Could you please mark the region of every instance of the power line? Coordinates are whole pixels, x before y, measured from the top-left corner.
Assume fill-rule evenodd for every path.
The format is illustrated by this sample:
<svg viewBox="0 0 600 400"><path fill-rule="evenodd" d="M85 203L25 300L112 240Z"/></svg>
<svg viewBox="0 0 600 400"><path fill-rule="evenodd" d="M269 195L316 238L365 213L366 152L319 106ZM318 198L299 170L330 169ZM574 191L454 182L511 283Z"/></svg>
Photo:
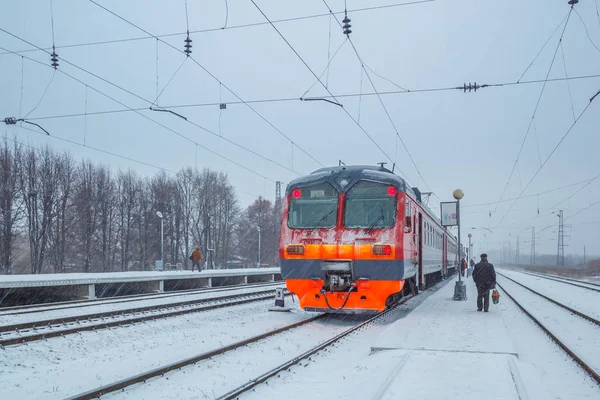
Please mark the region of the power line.
<svg viewBox="0 0 600 400"><path fill-rule="evenodd" d="M591 99L590 101L582 111L556 145L552 151L547 157L521 192L517 198L514 203L512 203L509 209L503 216L501 220L498 224L499 226L505 218L510 212L512 208L520 198L544 167L548 161L553 155L563 142L570 133L577 123L589 108L592 103Z"/></svg>
<svg viewBox="0 0 600 400"><path fill-rule="evenodd" d="M461 203L461 208L467 208L485 206L489 206L489 205L501 202L508 202L521 199L529 198L550 193L581 184L584 184L583 188L588 184L599 178L600 174L595 177L587 180L581 181L556 188L537 193L525 196L515 198L505 199L500 201L481 203L470 205L462 205ZM574 193L578 193L581 189L580 190ZM553 209L557 206L550 208Z"/></svg>
<svg viewBox="0 0 600 400"><path fill-rule="evenodd" d="M130 38L117 39L101 41L69 44L55 47L59 49L101 45L127 42L132 41L146 40L156 38L163 38L177 36L185 36L187 32L178 32L159 35L152 35ZM226 11L225 26L223 27L195 30L188 32L191 34L208 33L217 31L221 31L233 29L242 29L269 25L269 22L260 22L227 26L228 13L228 5L226 0ZM355 9L347 11L353 13L379 10L411 5L415 5L425 3L433 2L436 0L423 0L419 1L415 1L376 6ZM283 23L311 19L325 17L329 16L329 13L321 13L276 20L273 20L273 23ZM23 53L40 51L40 49L25 49L14 51L19 54ZM338 11L333 14L343 14L345 11ZM0 55L10 54L10 52L5 52ZM41 50L52 50L52 47Z"/></svg>
<svg viewBox="0 0 600 400"><path fill-rule="evenodd" d="M564 17L551 34L541 48L534 58L525 70L521 75L517 81L518 82L519 82L535 62L542 52L548 43L564 22L568 17L570 13L570 10L565 17Z"/></svg>
<svg viewBox="0 0 600 400"><path fill-rule="evenodd" d="M370 82L383 109L395 132L398 139L399 139L409 158L426 187L430 190L429 186L426 182L423 176L406 144L399 132L394 121L391 116L381 96L378 92L376 87L368 71L365 68L365 73ZM363 60L358 51L352 39L347 34L347 37L362 67L366 65ZM326 1L327 0L323 0L323 2L331 14L331 9ZM334 16L335 20L342 29L343 27L340 21ZM394 159L394 164L396 163L396 159ZM371 69L367 67L369 70Z"/></svg>
<svg viewBox="0 0 600 400"><path fill-rule="evenodd" d="M580 14L576 9L574 9L585 29L586 35L589 41L599 53L600 51L600 49L593 40L590 35L588 29L587 25Z"/></svg>
<svg viewBox="0 0 600 400"><path fill-rule="evenodd" d="M568 220L580 214L597 205L600 204L600 200L596 202L591 204L583 209L572 215L566 218L565 220Z"/></svg>
<svg viewBox="0 0 600 400"><path fill-rule="evenodd" d="M234 145L235 146L289 171L299 175L299 173L280 163L270 158L260 154L230 139L224 137L180 115L175 113L186 120L190 124L200 129ZM135 97L153 106L153 102L110 81L72 63L62 58L62 61L84 72L101 80L106 83ZM33 47L40 48L34 44L0 27L0 31L26 43ZM117 101L111 97L108 97L111 99L125 107L129 111L135 112L141 115L142 109L134 109L122 103ZM176 132L177 135L199 146L199 144L186 136ZM28 60L39 62L26 56ZM87 113L87 115L92 115L92 113ZM79 82L85 85L86 84L80 81ZM100 93L98 90L94 89Z"/></svg>
<svg viewBox="0 0 600 400"><path fill-rule="evenodd" d="M296 143L288 136L284 133L265 117L254 108L246 102L236 93L226 85L211 72L207 69L193 57L188 54L184 51L177 48L165 41L154 35L137 25L93 0L88 0L92 3L121 20L141 31L148 35L153 36L171 48L178 52L185 54L208 75L220 84L264 121L294 145L315 162L321 166L325 166L324 165Z"/></svg>
<svg viewBox="0 0 600 400"><path fill-rule="evenodd" d="M122 102L91 86L77 78L67 73L61 69L60 72L83 85L87 85L91 89L105 97L129 109L142 117L163 128L192 143L196 146L202 148L211 153L221 158L234 164L243 169L269 181L274 183L275 181L245 166L234 160L198 143L177 131L143 114L139 111L130 108ZM31 58L25 57L27 59L47 67L47 65ZM0 49L7 51L11 51L1 47ZM2 31L4 30L0 27Z"/></svg>
<svg viewBox="0 0 600 400"><path fill-rule="evenodd" d="M600 73L593 75L575 76L542 80L544 79L518 82L509 82L481 85L482 88L495 87L508 87L516 85L538 84L546 81L549 83L574 80L593 79L600 78ZM418 93L448 91L464 91L463 85L454 87L431 88L408 90L379 92L380 96L389 95L396 95ZM271 98L240 101L233 101L227 102L227 105L234 105L270 103L291 102L297 102L302 100L298 97L282 97L278 98ZM169 109L207 107L212 107L219 106L223 101L217 102L181 104L162 106L160 108ZM141 108L128 108L112 110L106 110L90 112L86 115L97 115L110 114L135 111L144 111L148 109L146 106ZM376 96L376 92L367 92L365 93L358 93L336 94L333 96L322 96L318 99L339 98L347 98L367 96ZM72 113L70 114L64 114L29 118L33 120L79 117L85 115L81 113ZM37 61L27 57L28 60Z"/></svg>
<svg viewBox="0 0 600 400"><path fill-rule="evenodd" d="M571 6L565 22L557 45L551 62L549 67L541 90L536 103L532 116L530 120L515 161L501 195L499 200L502 200L507 190L521 155L533 122L535 118L540 103L547 83L547 80L551 72L557 53L562 42L563 37L567 27L573 7ZM497 210L497 205L493 212L495 213Z"/></svg>
<svg viewBox="0 0 600 400"><path fill-rule="evenodd" d="M255 0L250 0L257 9L270 24L282 39L316 79L325 89L337 104L341 105L335 96L330 90L321 80L314 71L297 51L290 43L274 24L258 5L256 4ZM375 145L390 162L394 163L394 161L373 138L357 121L344 107L341 107L346 114L359 128ZM406 175L399 169L399 170L406 178Z"/></svg>
<svg viewBox="0 0 600 400"><path fill-rule="evenodd" d="M51 138L85 148L89 149L112 156L116 157L132 162L142 165L150 167L173 174L176 174L176 172L147 162L142 161L129 157L91 146L86 145L64 138L56 136L50 136ZM18 128L39 134L42 134L36 130L21 126ZM21 144L21 142L15 141Z"/></svg>

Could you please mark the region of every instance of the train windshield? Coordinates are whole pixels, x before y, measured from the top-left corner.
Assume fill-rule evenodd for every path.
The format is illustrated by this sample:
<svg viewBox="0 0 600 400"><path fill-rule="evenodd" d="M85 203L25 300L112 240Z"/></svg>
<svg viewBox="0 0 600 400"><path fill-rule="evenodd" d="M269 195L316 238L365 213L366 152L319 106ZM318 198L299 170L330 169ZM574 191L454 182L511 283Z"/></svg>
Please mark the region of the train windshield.
<svg viewBox="0 0 600 400"><path fill-rule="evenodd" d="M394 226L396 218L396 188L385 184L367 181L359 181L347 192L346 197L344 215L344 225L348 228L367 228L365 229L388 228Z"/></svg>
<svg viewBox="0 0 600 400"><path fill-rule="evenodd" d="M337 221L338 199L338 191L328 183L323 183L293 190L291 197L288 218L288 226L291 228L329 228L334 227Z"/></svg>

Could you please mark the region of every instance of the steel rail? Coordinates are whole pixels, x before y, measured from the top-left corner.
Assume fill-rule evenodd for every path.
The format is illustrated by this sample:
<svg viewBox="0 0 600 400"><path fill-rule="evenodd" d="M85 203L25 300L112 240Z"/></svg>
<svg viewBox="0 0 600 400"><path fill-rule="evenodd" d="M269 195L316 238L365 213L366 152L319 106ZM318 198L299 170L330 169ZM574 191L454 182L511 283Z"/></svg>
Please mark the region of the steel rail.
<svg viewBox="0 0 600 400"><path fill-rule="evenodd" d="M155 377L164 375L166 373L227 352L235 349L258 341L295 328L315 321L324 317L327 314L321 314L314 317L310 318L276 329L260 335L256 336L213 350L196 355L186 359L182 360L127 378L118 381L74 396L69 397L64 400L88 400L95 399L103 395L120 390L124 389L134 384L144 382L148 379Z"/></svg>
<svg viewBox="0 0 600 400"><path fill-rule="evenodd" d="M100 298L94 299L87 299L48 303L42 303L10 307L0 308L0 317L10 315L17 315L41 312L107 305L117 304L125 302L132 302L166 298L196 294L215 293L240 289L260 287L264 286L267 287L279 285L283 285L285 281L276 281L274 282L268 282L248 284L244 284L210 288L206 287L202 288L179 290L162 293L148 293Z"/></svg>
<svg viewBox="0 0 600 400"><path fill-rule="evenodd" d="M581 367L594 379L597 384L600 384L600 375L592 368L587 364L578 356L565 344L555 335L536 318L528 311L511 295L498 282L497 284L500 288L517 306L524 313L539 327L562 349Z"/></svg>
<svg viewBox="0 0 600 400"><path fill-rule="evenodd" d="M532 289L499 272L496 273L501 276L511 281L537 295L560 307L561 307L570 312L599 326L600 326L600 321L583 313L572 308L558 301L554 300L554 299Z"/></svg>
<svg viewBox="0 0 600 400"><path fill-rule="evenodd" d="M396 305L341 333L306 352L276 367L254 379L219 397L218 400L228 400L237 398L240 395L254 388L254 387L285 370L329 346L343 338L395 310L399 306L403 304L410 299L414 297L414 295L408 295L410 296L403 297Z"/></svg>
<svg viewBox="0 0 600 400"><path fill-rule="evenodd" d="M25 343L35 341L77 333L126 325L153 320L165 318L198 312L206 311L233 306L272 299L272 295L258 297L209 305L201 307L190 308L164 313L147 315L138 317L95 324L91 324L86 326L78 326L71 328L13 338L5 339L0 339L0 347L17 344ZM237 297L250 296L247 294L237 296Z"/></svg>
<svg viewBox="0 0 600 400"><path fill-rule="evenodd" d="M199 299L160 304L117 310L70 316L44 320L33 321L10 325L4 325L0 326L0 333L11 331L37 328L54 325L81 321L86 320L101 318L113 317L128 314L152 311L177 307L198 305L210 302L222 300L227 300L240 297L270 293L274 293L275 289L269 289L255 292L230 295Z"/></svg>
<svg viewBox="0 0 600 400"><path fill-rule="evenodd" d="M572 279L552 276L548 275L529 272L518 270L513 271L545 279L557 281L563 283L582 288L598 292L600 292L600 288L600 284L591 283ZM577 284L572 282L582 283L581 284L599 287L598 289Z"/></svg>

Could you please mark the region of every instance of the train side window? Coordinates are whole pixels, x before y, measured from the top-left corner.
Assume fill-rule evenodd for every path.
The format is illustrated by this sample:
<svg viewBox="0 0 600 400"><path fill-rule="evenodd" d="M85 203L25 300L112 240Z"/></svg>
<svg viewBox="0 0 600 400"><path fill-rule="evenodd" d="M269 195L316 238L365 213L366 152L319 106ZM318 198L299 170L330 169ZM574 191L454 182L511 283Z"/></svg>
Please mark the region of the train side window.
<svg viewBox="0 0 600 400"><path fill-rule="evenodd" d="M405 233L410 233L412 229L411 205L411 204L410 200L406 199L405 214L405 228L404 226Z"/></svg>

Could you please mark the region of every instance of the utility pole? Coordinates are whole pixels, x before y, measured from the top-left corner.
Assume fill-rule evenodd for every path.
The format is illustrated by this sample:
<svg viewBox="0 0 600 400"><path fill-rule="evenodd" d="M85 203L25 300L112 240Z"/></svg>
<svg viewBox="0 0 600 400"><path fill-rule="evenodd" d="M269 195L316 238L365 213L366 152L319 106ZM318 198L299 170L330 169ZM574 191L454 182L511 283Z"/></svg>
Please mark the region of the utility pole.
<svg viewBox="0 0 600 400"><path fill-rule="evenodd" d="M564 266L564 229L563 214L563 210L559 210L558 218L559 218L558 240L557 259L557 266Z"/></svg>
<svg viewBox="0 0 600 400"><path fill-rule="evenodd" d="M584 244L583 259L583 263L585 267L586 264L586 247Z"/></svg>
<svg viewBox="0 0 600 400"><path fill-rule="evenodd" d="M535 227L532 227L532 231L531 250L531 254L530 263L531 265L535 265L536 252L535 233Z"/></svg>
<svg viewBox="0 0 600 400"><path fill-rule="evenodd" d="M508 263L511 259L511 255L512 251L511 248L512 244L512 240L510 239L509 239L508 246L508 254L507 261Z"/></svg>

